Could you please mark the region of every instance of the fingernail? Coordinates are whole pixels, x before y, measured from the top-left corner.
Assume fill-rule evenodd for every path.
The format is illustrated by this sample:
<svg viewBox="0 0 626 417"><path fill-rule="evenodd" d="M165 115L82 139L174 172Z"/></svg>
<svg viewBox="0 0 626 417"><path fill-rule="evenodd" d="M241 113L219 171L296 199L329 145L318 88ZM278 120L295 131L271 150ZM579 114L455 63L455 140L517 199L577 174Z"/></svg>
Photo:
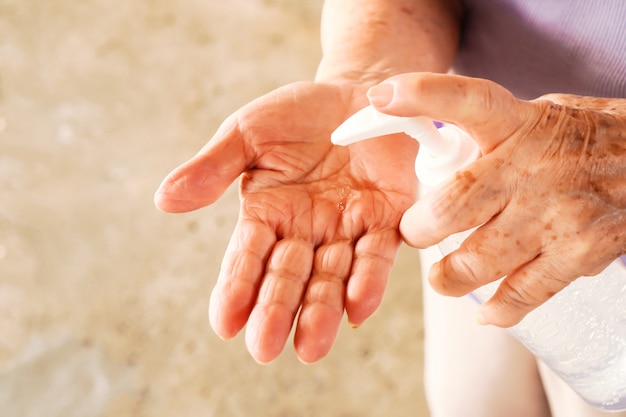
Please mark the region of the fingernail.
<svg viewBox="0 0 626 417"><path fill-rule="evenodd" d="M354 329L360 328L361 324L359 324L348 321L348 324Z"/></svg>
<svg viewBox="0 0 626 417"><path fill-rule="evenodd" d="M382 83L377 85L370 88L367 93L367 96L371 104L376 107L383 107L387 105L392 101L394 93L394 86L389 83Z"/></svg>

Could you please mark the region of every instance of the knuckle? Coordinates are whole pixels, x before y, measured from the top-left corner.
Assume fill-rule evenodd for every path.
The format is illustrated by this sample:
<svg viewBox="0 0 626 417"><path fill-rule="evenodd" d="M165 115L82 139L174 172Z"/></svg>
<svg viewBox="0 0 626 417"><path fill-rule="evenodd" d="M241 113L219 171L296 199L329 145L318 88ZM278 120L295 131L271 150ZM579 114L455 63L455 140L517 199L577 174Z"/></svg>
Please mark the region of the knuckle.
<svg viewBox="0 0 626 417"><path fill-rule="evenodd" d="M566 258L567 262L563 265L564 269L569 274L573 274L579 276L588 273L587 269L589 268L589 260L598 258L597 250L598 246L597 244L588 239L573 239L570 244L568 250L568 255Z"/></svg>
<svg viewBox="0 0 626 417"><path fill-rule="evenodd" d="M305 301L309 304L315 303L329 307L333 311L338 312L343 311L343 302L345 290L345 286L340 282L329 280L315 280L310 283L305 294Z"/></svg>
<svg viewBox="0 0 626 417"><path fill-rule="evenodd" d="M478 269L479 263L474 262L471 255L454 252L443 258L441 262L437 264L437 267L432 269L428 277L432 287L442 294L453 296L461 296L478 287L482 284L480 279L481 275Z"/></svg>
<svg viewBox="0 0 626 417"><path fill-rule="evenodd" d="M432 85L432 76L427 73L423 73L416 76L408 78L409 84L408 86L410 91L414 94L415 97L420 97L424 93L428 93L431 85Z"/></svg>
<svg viewBox="0 0 626 417"><path fill-rule="evenodd" d="M457 176L455 179L445 184L440 190L431 192L430 219L433 224L433 227L438 228L449 223L455 218L460 210L459 203L463 195L468 192L471 185L464 177Z"/></svg>
<svg viewBox="0 0 626 417"><path fill-rule="evenodd" d="M471 93L471 97L468 97L469 104L482 110L484 120L480 120L480 122L488 123L493 116L493 114L500 111L516 101L513 95L506 89L497 83L490 81L484 81L478 83L472 84L476 87L467 93Z"/></svg>
<svg viewBox="0 0 626 417"><path fill-rule="evenodd" d="M569 276L563 269L557 268L556 271L560 271L558 277L551 273L553 270L554 265L545 265L540 270L534 270L533 274L523 271L512 277L508 277L503 280L498 289L497 294L498 301L511 311L515 311L520 312L522 317L528 313L541 305L566 286L570 281L565 278Z"/></svg>
<svg viewBox="0 0 626 417"><path fill-rule="evenodd" d="M478 107L485 110L489 114L496 106L496 98L494 95L493 86L489 83L481 83L477 92L476 97Z"/></svg>
<svg viewBox="0 0 626 417"><path fill-rule="evenodd" d="M330 245L324 246L317 249L315 256L315 270L338 280L343 280L349 275L351 266L352 256L352 248L347 242L341 242Z"/></svg>
<svg viewBox="0 0 626 417"><path fill-rule="evenodd" d="M480 279L482 275L479 271L479 265L473 257L467 253L463 255L452 256L450 260L450 265L454 274L458 276L462 276L467 283L474 288L481 284Z"/></svg>
<svg viewBox="0 0 626 417"><path fill-rule="evenodd" d="M536 289L531 286L526 280L522 281L518 281L513 283L511 279L504 279L498 289L498 301L510 310L514 310L523 312L527 312L535 308L542 302L536 294Z"/></svg>

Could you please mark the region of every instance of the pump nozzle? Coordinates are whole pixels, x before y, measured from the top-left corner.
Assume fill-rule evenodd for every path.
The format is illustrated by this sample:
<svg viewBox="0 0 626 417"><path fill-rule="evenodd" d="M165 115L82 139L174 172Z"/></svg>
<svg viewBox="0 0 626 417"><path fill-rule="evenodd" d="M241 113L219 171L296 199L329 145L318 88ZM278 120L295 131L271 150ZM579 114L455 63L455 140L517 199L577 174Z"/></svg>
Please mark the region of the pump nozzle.
<svg viewBox="0 0 626 417"><path fill-rule="evenodd" d="M433 187L458 170L472 162L480 156L480 151L476 143L461 130L452 126L445 126L440 129L436 128L431 120L425 117L400 117L388 115L379 112L370 105L351 116L331 134L331 140L334 144L346 146L370 138L402 132L415 139L421 144L415 163L415 171L419 180L427 186Z"/></svg>

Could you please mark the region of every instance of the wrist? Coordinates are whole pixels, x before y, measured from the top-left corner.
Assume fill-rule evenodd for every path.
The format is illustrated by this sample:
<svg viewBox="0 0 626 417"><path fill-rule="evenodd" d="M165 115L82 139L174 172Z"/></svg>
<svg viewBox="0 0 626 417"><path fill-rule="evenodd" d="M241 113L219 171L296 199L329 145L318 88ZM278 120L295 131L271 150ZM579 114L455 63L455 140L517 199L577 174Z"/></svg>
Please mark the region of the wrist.
<svg viewBox="0 0 626 417"><path fill-rule="evenodd" d="M329 63L322 58L315 76L315 81L334 84L355 84L362 85L365 89L373 86L398 73L397 71L387 70L379 70L357 69Z"/></svg>
<svg viewBox="0 0 626 417"><path fill-rule="evenodd" d="M382 55L375 57L368 54L364 54L354 51L350 54L325 53L318 66L315 78L316 82L342 83L349 82L362 84L370 87L396 75L414 72L426 72L445 73L451 68L451 57L444 57L433 54L425 54L416 59L415 58L399 59L395 56ZM405 51L412 51L408 46Z"/></svg>

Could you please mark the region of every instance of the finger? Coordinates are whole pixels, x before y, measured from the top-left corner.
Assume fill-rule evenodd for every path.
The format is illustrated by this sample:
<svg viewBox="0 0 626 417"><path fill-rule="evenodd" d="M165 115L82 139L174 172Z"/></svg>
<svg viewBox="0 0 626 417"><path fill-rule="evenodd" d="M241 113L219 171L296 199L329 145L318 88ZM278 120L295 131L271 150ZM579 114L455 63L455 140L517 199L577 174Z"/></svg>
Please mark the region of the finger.
<svg viewBox="0 0 626 417"><path fill-rule="evenodd" d="M313 259L313 244L297 239L283 239L276 244L269 259L263 281L261 285L255 305L250 315L246 329L246 345L253 358L261 363L267 363L276 358L282 351L284 347L303 297L305 287L310 277Z"/></svg>
<svg viewBox="0 0 626 417"><path fill-rule="evenodd" d="M460 247L446 256L439 262L434 264L429 271L428 279L434 290L444 295L455 296L462 296L484 285L503 277L536 258L542 251L541 230L542 226L531 218L521 207L517 211L509 207L510 210L477 229L462 242Z"/></svg>
<svg viewBox="0 0 626 417"><path fill-rule="evenodd" d="M209 317L211 325L217 335L224 339L229 339L235 336L243 327L247 321L256 300L259 287L264 273L267 260L276 241L275 233L264 224L251 220L240 220L236 226L223 259L217 283L212 292L209 307Z"/></svg>
<svg viewBox="0 0 626 417"><path fill-rule="evenodd" d="M246 156L245 147L236 119L233 115L225 120L214 136L194 157L171 172L163 181L155 193L155 204L161 211L174 213L190 211L210 204L217 200L234 180L244 171L249 161Z"/></svg>
<svg viewBox="0 0 626 417"><path fill-rule="evenodd" d="M346 313L351 324L358 326L373 314L380 305L401 241L396 229L382 229L366 233L356 244L354 252L354 259L351 276L348 281L346 297Z"/></svg>
<svg viewBox="0 0 626 417"><path fill-rule="evenodd" d="M488 155L475 162L465 170L457 172L454 177L436 189L432 190L419 200L403 214L400 224L400 231L405 242L411 246L419 248L425 248L438 243L446 237L457 232L467 230L485 223L500 212L508 203L509 194L504 174L500 170L501 162Z"/></svg>
<svg viewBox="0 0 626 417"><path fill-rule="evenodd" d="M392 77L377 86L372 87L368 92L369 102L381 112L402 117L426 116L439 121L457 125L469 133L476 141L484 154L489 152L505 139L530 121L536 120L538 107L529 102L518 100L505 88L489 80L446 74L424 73L407 73Z"/></svg>
<svg viewBox="0 0 626 417"><path fill-rule="evenodd" d="M482 324L491 324L501 327L510 327L520 322L528 313L541 305L565 287L576 278L576 274L567 274L567 268L559 268L552 260L540 256L505 278L500 284L496 292L491 298L481 305L478 312L477 321Z"/></svg>
<svg viewBox="0 0 626 417"><path fill-rule="evenodd" d="M353 249L349 242L341 242L330 245L322 246L317 249L315 256L313 273L307 288L298 320L294 341L295 348L298 358L305 363L312 363L327 355L332 347L343 316L345 297L345 285L351 270Z"/></svg>
<svg viewBox="0 0 626 417"><path fill-rule="evenodd" d="M591 226L578 231L575 238L569 238L566 246L561 244L555 247L544 248L540 256L516 270L505 278L492 298L481 306L478 318L479 322L505 327L513 326L523 319L528 313L541 305L580 276L592 276L600 273L623 252L614 243L624 236L623 227L616 223L623 225L623 214L613 213L598 218Z"/></svg>

